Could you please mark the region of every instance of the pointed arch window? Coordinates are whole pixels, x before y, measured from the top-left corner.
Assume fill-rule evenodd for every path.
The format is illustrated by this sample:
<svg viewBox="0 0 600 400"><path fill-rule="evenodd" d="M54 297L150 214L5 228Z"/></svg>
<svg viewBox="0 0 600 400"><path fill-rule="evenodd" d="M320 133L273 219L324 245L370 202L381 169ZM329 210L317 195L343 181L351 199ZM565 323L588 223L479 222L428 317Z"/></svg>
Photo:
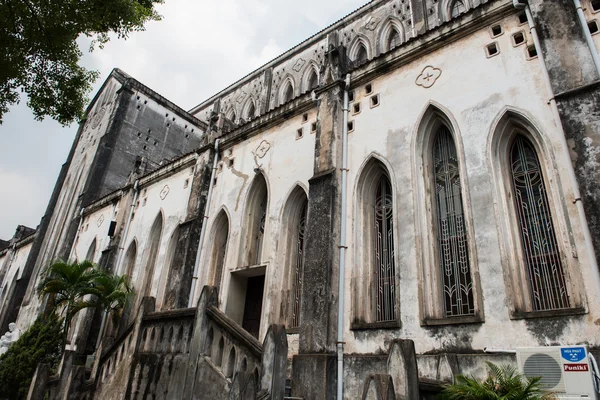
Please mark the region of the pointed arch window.
<svg viewBox="0 0 600 400"><path fill-rule="evenodd" d="M433 143L433 175L435 195L434 201L438 259L442 286L444 310L446 317L473 315L475 311L475 305L473 295L473 284L471 274L467 236L463 206L462 191L458 157L454 141L448 128L441 126L438 131Z"/></svg>
<svg viewBox="0 0 600 400"><path fill-rule="evenodd" d="M246 266L259 265L261 262L261 256L265 230L268 195L267 192L266 182L262 174L258 174L255 179L249 191L246 215L246 220L245 237L242 264Z"/></svg>
<svg viewBox="0 0 600 400"><path fill-rule="evenodd" d="M356 52L356 55L355 60L358 65L360 65L368 61L368 53L364 43L361 42L358 46L358 48Z"/></svg>
<svg viewBox="0 0 600 400"><path fill-rule="evenodd" d="M215 220L211 243L212 243L211 266L210 271L209 284L217 287L221 286L222 275L225 264L227 247L229 232L229 220L225 211L221 211Z"/></svg>
<svg viewBox="0 0 600 400"><path fill-rule="evenodd" d="M361 329L376 326L380 328L388 327L395 328L399 327L399 298L397 294L397 279L395 245L394 202L393 190L388 170L382 162L373 157L365 166L358 179L356 204L357 212L355 239L357 243L355 247L355 266L352 277L354 289L353 296L353 308L354 320L352 324L352 329Z"/></svg>
<svg viewBox="0 0 600 400"><path fill-rule="evenodd" d="M376 321L392 321L396 319L395 290L395 274L393 220L393 201L391 185L387 176L382 174L377 185L373 209L374 217L373 235L374 239L374 261L375 286L374 290L376 301Z"/></svg>
<svg viewBox="0 0 600 400"><path fill-rule="evenodd" d="M558 246L554 225L550 211L542 169L535 149L530 141L524 136L519 134L514 138L510 151L511 180L514 193L514 204L519 228L521 249L528 280L533 311L562 309L569 307L569 299L563 265Z"/></svg>
<svg viewBox="0 0 600 400"><path fill-rule="evenodd" d="M392 28L389 33L387 39L386 45L387 45L386 49L389 51L390 50L401 44L401 39L400 34L396 28Z"/></svg>
<svg viewBox="0 0 600 400"><path fill-rule="evenodd" d="M283 94L282 99L282 104L284 104L290 101L294 98L294 89L292 84L288 81L282 93Z"/></svg>
<svg viewBox="0 0 600 400"><path fill-rule="evenodd" d="M451 17L454 18L465 12L466 10L465 4L461 0L457 0L452 3L450 10L451 10Z"/></svg>
<svg viewBox="0 0 600 400"><path fill-rule="evenodd" d="M96 238L94 238L88 249L87 253L86 254L85 260L92 262L94 262L96 251L97 243Z"/></svg>
<svg viewBox="0 0 600 400"><path fill-rule="evenodd" d="M315 69L311 67L307 83L307 91L315 89L318 85L318 75Z"/></svg>
<svg viewBox="0 0 600 400"><path fill-rule="evenodd" d="M251 100L246 114L246 119L249 120L250 120L255 117L256 111L255 104L253 100Z"/></svg>

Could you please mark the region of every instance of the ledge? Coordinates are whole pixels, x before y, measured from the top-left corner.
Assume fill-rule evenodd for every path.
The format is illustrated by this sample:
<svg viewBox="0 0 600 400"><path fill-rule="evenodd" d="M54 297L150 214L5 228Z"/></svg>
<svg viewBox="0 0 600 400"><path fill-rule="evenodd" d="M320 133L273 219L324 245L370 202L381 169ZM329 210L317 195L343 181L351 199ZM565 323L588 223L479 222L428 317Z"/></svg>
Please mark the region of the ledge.
<svg viewBox="0 0 600 400"><path fill-rule="evenodd" d="M485 319L480 316L476 314L476 315L456 317L436 318L424 318L421 322L421 326L439 326L450 325L469 324L473 324L484 323Z"/></svg>
<svg viewBox="0 0 600 400"><path fill-rule="evenodd" d="M240 342L259 359L262 357L262 344L253 336L242 328L224 313L214 306L207 307L207 314L212 320L214 322Z"/></svg>
<svg viewBox="0 0 600 400"><path fill-rule="evenodd" d="M513 311L510 316L511 320L528 319L542 318L561 317L566 317L587 314L587 310L582 307L573 307L575 308L570 308L554 310L534 311Z"/></svg>
<svg viewBox="0 0 600 400"><path fill-rule="evenodd" d="M389 329L396 329L401 328L401 322L397 320L392 321L376 322L352 322L351 325L350 330L368 330Z"/></svg>
<svg viewBox="0 0 600 400"><path fill-rule="evenodd" d="M196 314L196 308L187 308L183 309L177 309L166 311L153 312L145 314L143 318L143 322L154 321L169 320L173 319L186 318L194 318Z"/></svg>
<svg viewBox="0 0 600 400"><path fill-rule="evenodd" d="M291 328L286 328L286 334L288 335L295 334L299 334L300 332L300 327L289 327Z"/></svg>

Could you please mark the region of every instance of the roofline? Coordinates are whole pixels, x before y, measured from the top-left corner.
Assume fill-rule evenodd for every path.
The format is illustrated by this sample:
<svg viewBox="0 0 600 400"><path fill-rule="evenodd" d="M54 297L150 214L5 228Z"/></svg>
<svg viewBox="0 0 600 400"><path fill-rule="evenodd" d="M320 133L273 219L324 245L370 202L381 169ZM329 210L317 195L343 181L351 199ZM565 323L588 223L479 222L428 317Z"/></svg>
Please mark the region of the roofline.
<svg viewBox="0 0 600 400"><path fill-rule="evenodd" d="M283 53L244 76L209 98L198 104L188 111L190 114L194 114L207 105L213 102L218 98L226 94L240 84L250 80L256 77L264 70L269 67L273 66L290 57L298 51L304 50L312 45L328 33L335 30L351 21L360 17L371 9L383 3L388 2L392 0L372 0L367 3L334 22Z"/></svg>

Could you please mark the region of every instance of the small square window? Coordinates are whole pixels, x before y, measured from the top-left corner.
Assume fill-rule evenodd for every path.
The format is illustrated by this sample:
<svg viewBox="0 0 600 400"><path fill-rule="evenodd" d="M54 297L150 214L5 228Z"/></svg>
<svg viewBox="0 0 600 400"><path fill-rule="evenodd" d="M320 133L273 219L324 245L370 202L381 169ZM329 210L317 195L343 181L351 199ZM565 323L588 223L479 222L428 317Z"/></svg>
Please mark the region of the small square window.
<svg viewBox="0 0 600 400"><path fill-rule="evenodd" d="M520 31L513 34L512 37L513 46L515 47L521 45L525 43L525 35L523 31Z"/></svg>
<svg viewBox="0 0 600 400"><path fill-rule="evenodd" d="M302 119L302 123L304 123L308 121L308 114L304 113L306 114L303 114Z"/></svg>
<svg viewBox="0 0 600 400"><path fill-rule="evenodd" d="M347 125L348 131L349 132L355 131L354 130L354 123L353 121L349 121Z"/></svg>
<svg viewBox="0 0 600 400"><path fill-rule="evenodd" d="M146 207L145 206L147 203L147 198L144 198L142 202L142 207Z"/></svg>
<svg viewBox="0 0 600 400"><path fill-rule="evenodd" d="M314 121L311 125L311 133L315 133L317 130L317 123L315 122Z"/></svg>
<svg viewBox="0 0 600 400"><path fill-rule="evenodd" d="M588 27L592 35L597 34L599 31L599 26L597 21L595 20L590 20L592 21L588 21Z"/></svg>
<svg viewBox="0 0 600 400"><path fill-rule="evenodd" d="M371 108L377 107L380 103L379 95L378 94L373 96L370 99L370 104Z"/></svg>
<svg viewBox="0 0 600 400"><path fill-rule="evenodd" d="M349 91L348 96L349 102L353 102L354 100L354 91Z"/></svg>
<svg viewBox="0 0 600 400"><path fill-rule="evenodd" d="M373 90L372 85L373 84L367 84L365 87L365 92L367 95L371 94Z"/></svg>
<svg viewBox="0 0 600 400"><path fill-rule="evenodd" d="M596 12L600 11L600 0L591 0L591 7L594 12Z"/></svg>
<svg viewBox="0 0 600 400"><path fill-rule="evenodd" d="M353 114L357 114L360 113L361 110L360 103L354 103L352 107L352 112Z"/></svg>
<svg viewBox="0 0 600 400"><path fill-rule="evenodd" d="M492 38L498 37L504 33L501 25L495 25L490 28L490 33Z"/></svg>
<svg viewBox="0 0 600 400"><path fill-rule="evenodd" d="M303 136L303 129L301 128L297 130L296 135L296 139L301 139Z"/></svg>
<svg viewBox="0 0 600 400"><path fill-rule="evenodd" d="M214 186L218 185L217 184L217 177L215 177L214 180Z"/></svg>
<svg viewBox="0 0 600 400"><path fill-rule="evenodd" d="M527 47L527 57L530 61L532 59L537 58L537 51L535 47L535 45L531 45Z"/></svg>
<svg viewBox="0 0 600 400"><path fill-rule="evenodd" d="M486 54L488 58L496 55L499 54L499 50L497 42L494 42L486 46Z"/></svg>
<svg viewBox="0 0 600 400"><path fill-rule="evenodd" d="M525 12L524 11L520 13L519 13L518 17L519 21L520 24L524 24L528 22L527 20L527 16Z"/></svg>
<svg viewBox="0 0 600 400"><path fill-rule="evenodd" d="M230 158L228 161L228 166L229 168L233 168L234 166L234 158Z"/></svg>
<svg viewBox="0 0 600 400"><path fill-rule="evenodd" d="M186 179L184 182L183 188L185 189L186 188L189 186L189 179Z"/></svg>

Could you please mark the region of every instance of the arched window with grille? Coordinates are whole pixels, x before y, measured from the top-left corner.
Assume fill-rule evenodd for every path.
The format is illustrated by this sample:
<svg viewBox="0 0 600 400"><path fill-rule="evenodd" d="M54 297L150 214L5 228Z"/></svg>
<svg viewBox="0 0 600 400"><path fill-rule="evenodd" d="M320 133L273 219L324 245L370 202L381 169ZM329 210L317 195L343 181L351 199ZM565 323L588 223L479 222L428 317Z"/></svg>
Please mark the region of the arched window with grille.
<svg viewBox="0 0 600 400"><path fill-rule="evenodd" d="M376 300L376 321L391 321L396 318L395 301L395 273L394 250L393 200L391 186L389 180L385 174L381 174L374 195L375 196L373 209L374 217L373 235L374 241L374 258L373 262L375 279L375 285L374 292Z"/></svg>
<svg viewBox="0 0 600 400"><path fill-rule="evenodd" d="M559 250L554 226L548 201L545 182L537 152L531 142L524 136L519 134L514 139L510 149L510 174L512 183L515 212L519 229L521 250L528 280L533 311L562 309L569 307L569 299L563 266Z"/></svg>
<svg viewBox="0 0 600 400"><path fill-rule="evenodd" d="M285 204L282 216L282 222L284 225L282 231L285 247L284 258L283 262L286 267L286 274L285 283L283 287L282 314L288 327L295 328L299 326L300 320L300 312L303 276L305 241L305 233L308 205L308 198L304 189L298 185L291 192Z"/></svg>
<svg viewBox="0 0 600 400"><path fill-rule="evenodd" d="M245 214L245 231L243 244L242 265L247 266L259 265L261 262L262 248L265 232L267 205L268 197L266 181L263 175L259 173L256 176L249 191Z"/></svg>
<svg viewBox="0 0 600 400"><path fill-rule="evenodd" d="M435 194L434 199L435 219L437 239L437 249L443 295L445 317L469 315L473 315L475 309L468 246L468 241L463 207L462 190L458 156L453 138L447 127L441 126L437 132L433 143L432 168Z"/></svg>
<svg viewBox="0 0 600 400"><path fill-rule="evenodd" d="M371 158L365 165L357 181L357 196L356 200L357 214L357 219L355 236L357 243L355 247L355 267L353 271L353 284L356 289L353 293L353 309L355 317L355 328L360 328L361 323L396 323L399 319L399 299L397 295L397 279L395 245L394 198L390 175L385 165L376 158Z"/></svg>

